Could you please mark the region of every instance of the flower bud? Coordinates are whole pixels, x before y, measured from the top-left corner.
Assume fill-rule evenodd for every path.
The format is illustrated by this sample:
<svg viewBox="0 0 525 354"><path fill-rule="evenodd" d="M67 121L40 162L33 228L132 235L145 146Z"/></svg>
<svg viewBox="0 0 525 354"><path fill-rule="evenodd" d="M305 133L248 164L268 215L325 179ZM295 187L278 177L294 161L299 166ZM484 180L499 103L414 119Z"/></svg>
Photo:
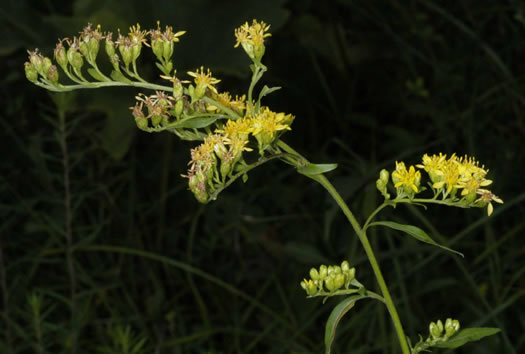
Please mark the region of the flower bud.
<svg viewBox="0 0 525 354"><path fill-rule="evenodd" d="M162 55L167 62L171 57L173 53L174 44L173 41L169 40L171 41L164 40L163 43L163 53Z"/></svg>
<svg viewBox="0 0 525 354"><path fill-rule="evenodd" d="M139 43L135 43L131 48L132 57L132 61L135 62L138 58L140 56L142 45Z"/></svg>
<svg viewBox="0 0 525 354"><path fill-rule="evenodd" d="M53 65L51 59L47 57L44 57L42 61L42 73L41 71L42 76L47 77L47 74L51 66Z"/></svg>
<svg viewBox="0 0 525 354"><path fill-rule="evenodd" d="M205 95L207 87L205 84L198 84L195 89L194 94L195 98L193 99L197 100L201 98Z"/></svg>
<svg viewBox="0 0 525 354"><path fill-rule="evenodd" d="M431 322L429 326L429 331L432 338L432 339L436 339L441 337L443 330L443 324L440 319L439 321L438 319L437 323Z"/></svg>
<svg viewBox="0 0 525 354"><path fill-rule="evenodd" d="M30 81L34 83L37 82L38 78L38 73L36 69L33 64L29 62L25 62L24 66L26 78Z"/></svg>
<svg viewBox="0 0 525 354"><path fill-rule="evenodd" d="M315 280L319 280L320 278L319 272L315 268L311 268L309 274L311 279Z"/></svg>
<svg viewBox="0 0 525 354"><path fill-rule="evenodd" d="M68 49L67 54L68 61L72 66L76 70L80 71L84 63L83 60L82 54L78 52L78 50L73 46Z"/></svg>
<svg viewBox="0 0 525 354"><path fill-rule="evenodd" d="M460 325L458 320L454 320L450 318L447 318L445 324L445 337L447 337L447 338L453 335L460 329Z"/></svg>
<svg viewBox="0 0 525 354"><path fill-rule="evenodd" d="M385 184L383 185L387 185L389 181L389 173L386 169L382 169L380 172L379 179Z"/></svg>
<svg viewBox="0 0 525 354"><path fill-rule="evenodd" d="M163 49L164 45L162 40L158 39L155 39L151 41L151 47L154 54L157 58L158 60L162 62L163 60Z"/></svg>
<svg viewBox="0 0 525 354"><path fill-rule="evenodd" d="M121 54L123 60L126 67L127 68L128 68L132 61L133 55L131 47L130 47L126 45L119 45L119 50Z"/></svg>
<svg viewBox="0 0 525 354"><path fill-rule="evenodd" d="M68 61L66 51L61 42L59 42L56 47L54 51L54 55L55 59L59 65L63 68L67 68Z"/></svg>
<svg viewBox="0 0 525 354"><path fill-rule="evenodd" d="M184 92L183 90L184 90L182 83L178 80L177 81L174 85L173 90L173 97L178 98L182 97Z"/></svg>
<svg viewBox="0 0 525 354"><path fill-rule="evenodd" d="M97 39L93 37L89 39L88 44L89 52L91 56L91 57L94 61L95 59L98 54L100 46L99 44L99 40L97 40Z"/></svg>
<svg viewBox="0 0 525 354"><path fill-rule="evenodd" d="M107 54L110 59L115 55L115 45L113 41L112 40L112 33L110 32L106 34L105 41L105 50Z"/></svg>
<svg viewBox="0 0 525 354"><path fill-rule="evenodd" d="M432 322L429 325L429 332L433 340L434 339L439 338L441 334L438 329L436 323Z"/></svg>
<svg viewBox="0 0 525 354"><path fill-rule="evenodd" d="M183 112L184 108L184 103L183 99L179 99L175 104L174 111L176 117L179 118Z"/></svg>
<svg viewBox="0 0 525 354"><path fill-rule="evenodd" d="M340 289L345 283L345 276L341 273L336 273L334 279L334 283L335 289Z"/></svg>
<svg viewBox="0 0 525 354"><path fill-rule="evenodd" d="M349 262L345 260L341 264L341 268L343 272L344 273L348 271L350 269Z"/></svg>
<svg viewBox="0 0 525 354"><path fill-rule="evenodd" d="M330 276L325 279L325 287L331 292L337 289L336 287L335 280L334 278Z"/></svg>
<svg viewBox="0 0 525 354"><path fill-rule="evenodd" d="M327 277L328 273L328 267L325 265L321 265L319 269L319 273L320 279L325 279Z"/></svg>

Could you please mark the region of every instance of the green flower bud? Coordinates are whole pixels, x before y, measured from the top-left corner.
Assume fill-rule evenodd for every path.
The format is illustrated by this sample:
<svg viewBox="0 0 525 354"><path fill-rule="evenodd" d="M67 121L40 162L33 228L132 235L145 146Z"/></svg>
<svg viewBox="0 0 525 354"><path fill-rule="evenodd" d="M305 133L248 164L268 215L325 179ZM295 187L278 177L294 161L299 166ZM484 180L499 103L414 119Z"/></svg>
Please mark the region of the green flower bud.
<svg viewBox="0 0 525 354"><path fill-rule="evenodd" d="M162 54L165 60L166 61L170 60L171 57L173 53L174 43L171 41L163 41L163 54Z"/></svg>
<svg viewBox="0 0 525 354"><path fill-rule="evenodd" d="M319 269L319 273L320 279L325 279L327 277L328 273L328 267L325 265L321 265Z"/></svg>
<svg viewBox="0 0 525 354"><path fill-rule="evenodd" d="M203 97L205 94L207 87L205 84L200 84L196 86L194 96L195 94L195 100L197 100Z"/></svg>
<svg viewBox="0 0 525 354"><path fill-rule="evenodd" d="M227 161L225 160L221 162L220 169L220 173L223 179L225 180L231 171L233 165L231 160Z"/></svg>
<svg viewBox="0 0 525 354"><path fill-rule="evenodd" d="M440 338L443 332L443 324L440 319L439 321L438 319L437 323L431 322L429 326L429 331L432 338L435 339Z"/></svg>
<svg viewBox="0 0 525 354"><path fill-rule="evenodd" d="M105 50L107 54L110 59L115 55L115 45L113 41L112 40L112 33L110 32L106 35L105 40Z"/></svg>
<svg viewBox="0 0 525 354"><path fill-rule="evenodd" d="M98 54L100 46L99 44L99 40L96 39L92 37L91 39L90 37L88 44L89 52L91 56L92 60L95 60Z"/></svg>
<svg viewBox="0 0 525 354"><path fill-rule="evenodd" d="M460 324L458 320L454 320L450 318L447 318L445 324L445 337L447 337L447 338L455 334L460 328Z"/></svg>
<svg viewBox="0 0 525 354"><path fill-rule="evenodd" d="M309 274L311 279L315 280L319 280L320 278L319 272L315 268L311 268Z"/></svg>
<svg viewBox="0 0 525 354"><path fill-rule="evenodd" d="M73 47L70 47L67 52L67 54L68 62L72 65L74 69L80 71L84 63L83 58L81 53L79 53L77 49Z"/></svg>
<svg viewBox="0 0 525 354"><path fill-rule="evenodd" d="M438 329L436 323L432 322L429 325L429 332L433 340L434 339L439 338L441 334Z"/></svg>
<svg viewBox="0 0 525 354"><path fill-rule="evenodd" d="M163 60L163 58L164 44L162 40L157 39L151 41L151 47L154 54L158 59L158 60L162 62Z"/></svg>
<svg viewBox="0 0 525 354"><path fill-rule="evenodd" d="M184 89L181 82L177 80L178 82L174 84L173 91L173 97L178 98L182 97L184 92Z"/></svg>
<svg viewBox="0 0 525 354"><path fill-rule="evenodd" d="M89 50L88 44L84 41L81 41L79 45L79 50L84 56L89 58L90 55Z"/></svg>
<svg viewBox="0 0 525 354"><path fill-rule="evenodd" d="M341 264L341 268L343 272L344 273L348 271L350 269L349 262L345 260Z"/></svg>
<svg viewBox="0 0 525 354"><path fill-rule="evenodd" d="M453 321L451 318L447 318L445 322L445 337L449 337L453 335L456 332L453 325Z"/></svg>
<svg viewBox="0 0 525 354"><path fill-rule="evenodd" d="M328 276L329 275L331 275L335 273L335 269L333 265L329 265L327 269Z"/></svg>
<svg viewBox="0 0 525 354"><path fill-rule="evenodd" d="M126 67L127 68L131 64L133 56L132 50L129 46L123 45L119 45L119 50L121 54L123 60Z"/></svg>
<svg viewBox="0 0 525 354"><path fill-rule="evenodd" d="M380 174L379 179L385 184L383 185L387 185L389 181L389 173L386 169L382 169L380 172Z"/></svg>
<svg viewBox="0 0 525 354"><path fill-rule="evenodd" d="M334 279L334 285L336 289L340 289L345 283L345 276L341 273L336 273Z"/></svg>
<svg viewBox="0 0 525 354"><path fill-rule="evenodd" d="M327 289L331 292L337 289L336 287L335 280L333 277L327 277L325 280L325 285Z"/></svg>
<svg viewBox="0 0 525 354"><path fill-rule="evenodd" d="M50 67L53 65L51 59L47 57L44 57L42 61L42 73L41 71L42 76L46 77L47 79L47 74Z"/></svg>
<svg viewBox="0 0 525 354"><path fill-rule="evenodd" d="M135 62L138 58L140 56L142 45L140 44L135 44L131 47L132 57L132 61Z"/></svg>
<svg viewBox="0 0 525 354"><path fill-rule="evenodd" d="M180 99L175 103L174 112L176 117L179 118L183 112L184 108L184 101L181 99Z"/></svg>
<svg viewBox="0 0 525 354"><path fill-rule="evenodd" d="M59 42L56 47L54 51L54 55L55 59L59 65L63 68L67 68L68 62L66 51L61 42Z"/></svg>
<svg viewBox="0 0 525 354"><path fill-rule="evenodd" d="M24 66L26 78L30 81L34 83L35 82L37 82L38 78L38 73L36 69L33 64L29 62L25 62Z"/></svg>

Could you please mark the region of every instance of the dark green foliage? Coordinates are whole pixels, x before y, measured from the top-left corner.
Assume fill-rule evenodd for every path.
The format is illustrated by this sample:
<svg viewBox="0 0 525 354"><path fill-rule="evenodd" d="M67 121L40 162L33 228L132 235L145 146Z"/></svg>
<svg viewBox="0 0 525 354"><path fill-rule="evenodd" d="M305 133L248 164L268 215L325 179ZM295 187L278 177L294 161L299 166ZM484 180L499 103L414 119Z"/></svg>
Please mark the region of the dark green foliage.
<svg viewBox="0 0 525 354"><path fill-rule="evenodd" d="M204 208L196 202L180 175L185 172L191 146L168 134L149 134L137 130L129 110L137 90L112 88L53 95L29 83L24 76L25 49L37 47L50 57L57 37L76 35L88 21L110 30L123 30L139 21L144 28L153 27L156 21L189 31L175 48L174 61L179 74L208 64L232 94L243 92L248 84L248 58L234 47L233 28L254 17L273 25L264 60L269 70L262 83L283 88L264 99L274 110L295 114L295 123L284 139L315 163L338 163L338 169L327 174L362 222L382 199L374 184L381 168L393 169L396 159L415 164L424 152L470 154L487 165L495 193L505 201L490 218L480 209L463 210L434 206L427 210L403 206L384 212L379 219L420 226L436 242L463 253L464 259L384 228L371 228L369 233L406 330L414 343L434 318L456 317L464 327L499 327L503 332L458 349L457 353L520 353L525 349L523 203L525 85L524 78L525 8L519 1L492 2L390 1L197 1L115 2L81 0L32 2L4 1L0 6L1 105L0 112L0 221L0 353L73 353L121 353L161 353L212 352L323 352L324 325L337 300L307 300L299 284L312 266L348 261L357 268L360 281L373 291L378 289L356 236L324 190L286 165L271 162L251 172L247 183L237 182ZM387 312L377 301L360 301L338 326L333 353L394 353L399 349ZM141 58L143 76L153 82L158 75L153 56Z"/></svg>

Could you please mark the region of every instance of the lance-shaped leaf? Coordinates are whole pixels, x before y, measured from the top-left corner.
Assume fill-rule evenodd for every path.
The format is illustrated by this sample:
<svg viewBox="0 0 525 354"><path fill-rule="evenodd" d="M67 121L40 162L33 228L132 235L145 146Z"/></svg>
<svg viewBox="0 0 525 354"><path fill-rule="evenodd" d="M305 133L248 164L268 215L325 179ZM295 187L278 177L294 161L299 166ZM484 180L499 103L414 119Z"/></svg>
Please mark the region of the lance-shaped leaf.
<svg viewBox="0 0 525 354"><path fill-rule="evenodd" d="M298 168L297 171L302 174L308 176L313 176L329 172L337 168L337 164L317 164L307 163L307 164L303 166Z"/></svg>
<svg viewBox="0 0 525 354"><path fill-rule="evenodd" d="M463 254L447 247L439 244L432 239L426 232L416 226L410 225L401 224L393 222L387 221L372 222L369 226L385 226L397 230L402 231L418 240L438 247L448 251L459 255L464 258Z"/></svg>
<svg viewBox="0 0 525 354"><path fill-rule="evenodd" d="M348 297L336 306L332 311L330 315L326 324L325 335L325 353L330 354L332 345L336 335L336 329L341 319L355 304L358 300L369 297L365 295L360 294L356 295L352 295Z"/></svg>
<svg viewBox="0 0 525 354"><path fill-rule="evenodd" d="M434 345L434 347L443 348L457 348L469 342L477 341L487 336L493 335L501 331L499 328L486 328L483 327L479 328L468 328L461 330L456 334L450 338L445 342L438 343Z"/></svg>

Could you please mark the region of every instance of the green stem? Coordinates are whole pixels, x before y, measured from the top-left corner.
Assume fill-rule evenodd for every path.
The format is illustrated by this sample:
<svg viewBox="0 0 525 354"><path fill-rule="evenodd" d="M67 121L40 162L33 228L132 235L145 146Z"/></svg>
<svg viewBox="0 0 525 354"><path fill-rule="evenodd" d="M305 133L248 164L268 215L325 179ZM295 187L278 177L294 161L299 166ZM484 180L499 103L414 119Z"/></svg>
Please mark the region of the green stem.
<svg viewBox="0 0 525 354"><path fill-rule="evenodd" d="M394 304L376 258L366 234L357 221L357 220L341 196L329 181L321 174L318 175L308 176L323 186L329 193L338 205L345 215L356 233L362 244L370 263L384 298L386 306L392 319L400 344L403 354L410 354L410 350L406 338L398 313ZM282 141L277 141L278 146L287 152L301 156L294 150Z"/></svg>

